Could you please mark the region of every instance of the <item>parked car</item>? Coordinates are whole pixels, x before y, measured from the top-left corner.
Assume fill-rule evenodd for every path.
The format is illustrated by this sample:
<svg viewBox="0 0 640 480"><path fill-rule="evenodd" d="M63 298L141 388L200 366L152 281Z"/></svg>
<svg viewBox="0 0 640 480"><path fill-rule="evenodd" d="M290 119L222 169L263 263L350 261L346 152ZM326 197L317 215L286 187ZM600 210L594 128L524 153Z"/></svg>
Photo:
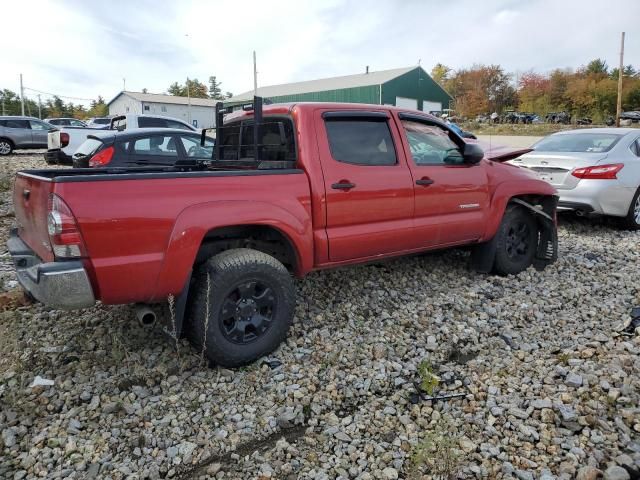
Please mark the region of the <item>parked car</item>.
<svg viewBox="0 0 640 480"><path fill-rule="evenodd" d="M533 265L542 268L557 258L555 211L557 199L554 188L523 169L483 159L482 148L466 142L441 121L427 114L388 106L330 103L300 103L271 106L229 114L216 133L215 159L186 167L59 169L29 170L17 173L13 197L18 230L12 231L8 244L21 285L37 299L56 308L88 308L98 299L104 304L149 304L137 314L141 322L154 322L153 304L171 305L171 330L176 337L183 333L215 363L227 366L241 366L273 351L286 336L295 310L295 288L291 275L301 277L314 270L338 267L453 246L472 246L471 266L478 271L513 275ZM217 113L217 126L222 124L222 112ZM264 118L257 129L253 118Z"/></svg>
<svg viewBox="0 0 640 480"><path fill-rule="evenodd" d="M110 126L111 120L112 117L93 117L95 118L90 118L88 122L87 123L87 127L90 128L106 129Z"/></svg>
<svg viewBox="0 0 640 480"><path fill-rule="evenodd" d="M73 155L73 166L77 168L100 167L108 166L112 167L169 166L198 160L202 161L211 160L213 156L214 142L211 138L205 138L205 144L201 146L201 135L184 129L175 129L144 128L127 130L122 132L110 130L89 135L86 140Z"/></svg>
<svg viewBox="0 0 640 480"><path fill-rule="evenodd" d="M474 140L478 138L472 133L464 130L460 127L460 126L453 122L447 120L446 122L449 127L456 133L460 136L464 138L474 139Z"/></svg>
<svg viewBox="0 0 640 480"><path fill-rule="evenodd" d="M47 133L55 127L43 121L33 117L11 116L0 116L0 155L7 155L11 154L13 150L22 149L47 148Z"/></svg>
<svg viewBox="0 0 640 480"><path fill-rule="evenodd" d="M48 118L44 120L51 125L58 126L56 127L62 126L81 127L86 128L87 124L80 120L73 118Z"/></svg>
<svg viewBox="0 0 640 480"><path fill-rule="evenodd" d="M48 136L48 150L45 155L45 159L48 164L72 164L73 160L73 155L86 139L88 135L96 133L96 129L92 128L67 128L63 127L53 131ZM108 130L116 130L120 131L129 129L144 128L175 128L190 131L197 131L197 129L182 120L166 117L147 115L131 114L127 115L117 116L110 119Z"/></svg>
<svg viewBox="0 0 640 480"><path fill-rule="evenodd" d="M546 137L534 145L532 151L509 163L527 168L555 187L559 194L559 209L572 210L581 215L596 214L619 217L624 226L631 229L640 229L640 130L629 128L594 128L559 132Z"/></svg>

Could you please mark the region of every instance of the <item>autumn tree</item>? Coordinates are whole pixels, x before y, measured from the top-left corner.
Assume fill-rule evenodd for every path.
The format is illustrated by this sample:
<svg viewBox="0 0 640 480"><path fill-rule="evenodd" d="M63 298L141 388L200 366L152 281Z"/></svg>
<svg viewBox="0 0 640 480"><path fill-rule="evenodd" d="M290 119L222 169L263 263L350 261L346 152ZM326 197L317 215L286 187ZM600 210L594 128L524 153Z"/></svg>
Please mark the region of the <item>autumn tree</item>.
<svg viewBox="0 0 640 480"><path fill-rule="evenodd" d="M431 78L435 81L441 86L446 89L446 83L449 79L449 76L452 71L449 67L441 63L437 63L433 68L431 72Z"/></svg>
<svg viewBox="0 0 640 480"><path fill-rule="evenodd" d="M496 111L500 113L507 107L515 106L516 100L516 91L511 82L511 75L506 73L499 65L475 65L468 69L462 69L454 72L446 83L449 93L454 95L457 113L463 116L471 117L484 113Z"/></svg>

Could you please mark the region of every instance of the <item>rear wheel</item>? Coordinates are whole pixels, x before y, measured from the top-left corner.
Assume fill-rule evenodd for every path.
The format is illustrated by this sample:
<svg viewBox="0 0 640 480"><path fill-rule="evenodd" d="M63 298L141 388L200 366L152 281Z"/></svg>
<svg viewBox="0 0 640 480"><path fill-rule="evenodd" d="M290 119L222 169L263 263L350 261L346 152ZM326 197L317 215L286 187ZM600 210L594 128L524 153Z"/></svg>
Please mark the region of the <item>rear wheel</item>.
<svg viewBox="0 0 640 480"><path fill-rule="evenodd" d="M532 265L536 251L538 235L538 230L536 222L532 215L521 206L512 205L507 207L500 226L497 233L494 269L499 275L517 274Z"/></svg>
<svg viewBox="0 0 640 480"><path fill-rule="evenodd" d="M8 155L12 153L14 147L12 142L10 140L2 138L1 140L0 138L0 155Z"/></svg>
<svg viewBox="0 0 640 480"><path fill-rule="evenodd" d="M636 192L630 205L629 210L627 216L622 218L621 221L623 227L632 230L640 230L640 187Z"/></svg>
<svg viewBox="0 0 640 480"><path fill-rule="evenodd" d="M229 367L235 367L247 364L273 351L285 338L293 317L295 298L293 281L287 270L278 260L262 252L249 249L232 249L214 256L202 266L197 274L195 292L188 317L186 334L195 348L206 353L209 360L216 364Z"/></svg>

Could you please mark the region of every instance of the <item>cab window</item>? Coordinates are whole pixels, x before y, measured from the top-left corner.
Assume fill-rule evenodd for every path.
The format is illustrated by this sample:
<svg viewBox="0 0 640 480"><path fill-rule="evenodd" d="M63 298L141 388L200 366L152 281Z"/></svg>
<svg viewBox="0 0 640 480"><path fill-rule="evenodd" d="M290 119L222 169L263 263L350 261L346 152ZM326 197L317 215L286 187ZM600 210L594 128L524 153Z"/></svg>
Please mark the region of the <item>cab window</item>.
<svg viewBox="0 0 640 480"><path fill-rule="evenodd" d="M448 131L436 125L404 120L402 123L409 145L413 161L417 165L459 165L464 163L464 159L457 144L451 140Z"/></svg>
<svg viewBox="0 0 640 480"><path fill-rule="evenodd" d="M211 160L213 156L214 142L212 138L205 138L205 146L201 145L201 136L181 136L180 139L186 153L187 158Z"/></svg>
<svg viewBox="0 0 640 480"><path fill-rule="evenodd" d="M367 166L384 166L395 165L397 161L395 149L388 124L386 118L359 119L353 118L326 118L325 124L332 157L339 162Z"/></svg>

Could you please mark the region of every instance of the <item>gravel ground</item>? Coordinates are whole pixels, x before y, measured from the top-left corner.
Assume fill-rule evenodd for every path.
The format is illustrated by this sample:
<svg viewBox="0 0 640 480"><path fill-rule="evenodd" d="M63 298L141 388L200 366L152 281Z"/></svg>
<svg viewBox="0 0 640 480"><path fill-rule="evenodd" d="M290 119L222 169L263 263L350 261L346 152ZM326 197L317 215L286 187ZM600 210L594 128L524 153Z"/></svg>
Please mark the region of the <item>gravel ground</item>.
<svg viewBox="0 0 640 480"><path fill-rule="evenodd" d="M130 306L101 306L77 312L53 311L39 305L23 305L6 253L0 259L0 391L0 478L54 478L397 479L440 478L604 479L637 479L640 468L640 335L621 332L634 305L640 305L638 275L640 234L619 230L608 222L562 217L560 231L560 260L543 272L530 271L506 278L475 274L467 269L468 253L457 250L314 274L299 282L296 321L286 342L269 358L239 370L208 368L185 342L173 347L159 331L139 328ZM2 160L0 175L0 243L13 223L8 178L18 168L45 167L40 155L18 155ZM415 383L435 386L432 394L462 397L426 401L417 394ZM54 381L52 386L31 386L36 377Z"/></svg>

